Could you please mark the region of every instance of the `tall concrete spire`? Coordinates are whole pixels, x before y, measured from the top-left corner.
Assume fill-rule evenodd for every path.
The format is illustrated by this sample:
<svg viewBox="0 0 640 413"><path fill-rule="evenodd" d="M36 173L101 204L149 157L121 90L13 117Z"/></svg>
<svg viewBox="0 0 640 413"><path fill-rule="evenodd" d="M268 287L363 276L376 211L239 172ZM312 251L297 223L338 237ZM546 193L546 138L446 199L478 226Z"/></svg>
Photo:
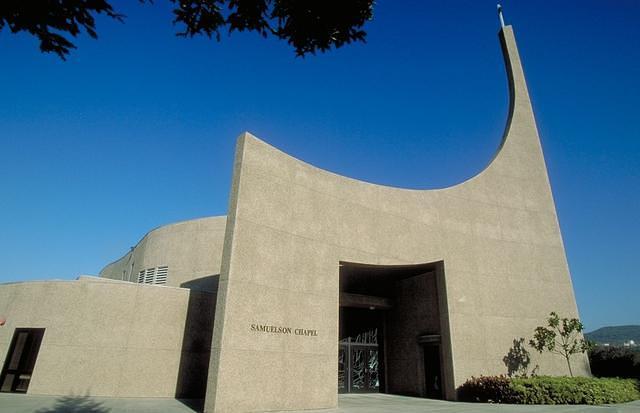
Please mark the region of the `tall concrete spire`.
<svg viewBox="0 0 640 413"><path fill-rule="evenodd" d="M505 23L501 4L498 3L497 6L497 10L501 25L502 29L503 28L505 27Z"/></svg>

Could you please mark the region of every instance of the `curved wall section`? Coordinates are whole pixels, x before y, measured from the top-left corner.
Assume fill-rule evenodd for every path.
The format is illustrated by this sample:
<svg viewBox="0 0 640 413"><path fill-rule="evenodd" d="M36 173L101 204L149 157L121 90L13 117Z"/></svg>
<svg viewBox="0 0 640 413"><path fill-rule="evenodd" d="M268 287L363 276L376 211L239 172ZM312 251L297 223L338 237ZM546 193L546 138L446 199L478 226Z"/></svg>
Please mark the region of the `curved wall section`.
<svg viewBox="0 0 640 413"><path fill-rule="evenodd" d="M219 216L190 220L160 227L149 232L142 239L131 251L121 258L105 267L100 273L101 277L125 281L138 282L138 277L147 270L155 271L159 268L167 267L166 285L170 286L215 291L217 287L217 280L220 273L220 265L226 220L226 216Z"/></svg>
<svg viewBox="0 0 640 413"><path fill-rule="evenodd" d="M110 396L114 397L203 397L210 349L210 343L215 295L181 288L166 288L106 280L93 277L82 277L76 281L27 282L0 285L0 314L6 317L7 323L0 330L0 354L7 354L14 330L18 328L44 328L45 332L28 390L30 394Z"/></svg>
<svg viewBox="0 0 640 413"><path fill-rule="evenodd" d="M323 171L291 157L248 134L239 137L224 247L205 412L223 412L326 408L336 407L337 393L339 262L356 262L377 265L399 265L442 262L447 319L442 336L448 336L444 371L450 370L445 389L447 398L455 398L455 388L471 376L507 373L502 360L516 338L529 336L552 310L569 317L578 315L548 178L525 80L511 27L507 27L500 33L511 89L511 111L500 152L483 172L461 184L440 190L407 190L370 184ZM252 324L312 329L318 334L311 337L254 331ZM567 374L561 360L551 356L537 357L531 365L540 364L540 374ZM580 374L588 374L588 361L584 358L575 361Z"/></svg>

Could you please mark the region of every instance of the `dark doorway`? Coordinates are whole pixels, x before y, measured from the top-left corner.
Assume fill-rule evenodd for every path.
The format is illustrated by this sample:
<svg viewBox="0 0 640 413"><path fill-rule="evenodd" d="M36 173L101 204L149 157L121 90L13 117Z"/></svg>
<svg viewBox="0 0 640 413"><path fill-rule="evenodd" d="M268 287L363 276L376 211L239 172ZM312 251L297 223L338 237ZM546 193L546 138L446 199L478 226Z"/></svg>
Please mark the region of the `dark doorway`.
<svg viewBox="0 0 640 413"><path fill-rule="evenodd" d="M444 268L442 262L427 264L387 266L340 262L340 314L338 383L340 392L378 392L438 399L455 397L451 371L452 367L448 331L448 319L444 278Z"/></svg>
<svg viewBox="0 0 640 413"><path fill-rule="evenodd" d="M423 345L424 353L424 360L425 382L426 392L425 397L433 399L443 399L443 390L441 368L440 346L437 344Z"/></svg>
<svg viewBox="0 0 640 413"><path fill-rule="evenodd" d="M41 328L17 328L14 332L13 338L7 354L2 372L0 375L0 392L7 392L26 393L30 382L37 357L45 330Z"/></svg>

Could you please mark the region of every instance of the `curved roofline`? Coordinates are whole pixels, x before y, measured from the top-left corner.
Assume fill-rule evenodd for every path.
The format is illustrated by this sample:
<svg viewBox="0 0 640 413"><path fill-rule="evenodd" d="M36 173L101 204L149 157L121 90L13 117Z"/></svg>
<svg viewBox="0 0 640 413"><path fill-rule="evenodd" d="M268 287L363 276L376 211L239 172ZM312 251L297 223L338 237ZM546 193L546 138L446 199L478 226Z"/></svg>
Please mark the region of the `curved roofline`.
<svg viewBox="0 0 640 413"><path fill-rule="evenodd" d="M152 233L159 230L186 223L190 222L199 221L207 219L218 218L225 218L226 220L227 215L222 215L218 216L206 216L197 218L182 220L162 225L153 228L146 233L136 244L137 245L146 237Z"/></svg>
<svg viewBox="0 0 640 413"><path fill-rule="evenodd" d="M162 225L155 227L148 231L131 247L129 251L122 256L110 262L103 266L99 272L100 274L103 270L127 257L135 248L143 242L143 240L154 232L159 231L157 230L168 228L176 225L183 224L189 222L197 221L214 218L227 218L227 215L221 215L217 216L208 216L190 219L178 221Z"/></svg>
<svg viewBox="0 0 640 413"><path fill-rule="evenodd" d="M517 48L510 52L505 36L507 35L513 38L513 30L511 25L507 25L501 29L498 33L501 45L507 78L508 86L508 108L507 117L504 130L501 141L493 156L483 168L472 176L457 183L443 187L437 188L428 188L420 189L380 184L343 175L314 165L289 154L265 142L248 132L245 132L241 137L248 135L257 140L304 165L324 173L336 176L342 179L346 179L383 188L406 191L426 192L429 191L441 191L451 189L465 184L479 177L485 173L499 157L509 137L515 109L516 101L519 95L516 85L514 73L515 67L518 63L514 61L512 54L517 54ZM515 46L515 39L513 39L514 44Z"/></svg>

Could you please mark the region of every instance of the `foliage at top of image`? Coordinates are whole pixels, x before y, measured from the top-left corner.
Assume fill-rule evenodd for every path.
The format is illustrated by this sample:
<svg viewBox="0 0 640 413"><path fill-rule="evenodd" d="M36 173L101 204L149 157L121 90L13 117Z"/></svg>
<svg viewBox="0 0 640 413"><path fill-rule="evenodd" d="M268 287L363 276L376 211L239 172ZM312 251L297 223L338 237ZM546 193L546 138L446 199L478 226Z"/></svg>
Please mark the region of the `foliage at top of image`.
<svg viewBox="0 0 640 413"><path fill-rule="evenodd" d="M0 4L0 30L7 26L13 34L24 31L36 36L40 42L40 51L45 52L53 52L57 54L63 59L75 46L63 33L75 37L84 29L92 38L98 38L95 29L95 14L103 14L119 21L123 21L124 16L114 11L113 7L105 0L73 0L41 1L35 2L20 0L3 0Z"/></svg>
<svg viewBox="0 0 640 413"><path fill-rule="evenodd" d="M583 353L589 350L592 344L580 336L584 328L581 322L576 318L560 318L555 312L551 312L547 321L547 327L540 326L535 329L534 336L529 342L530 346L541 353L546 351L563 356L567 364L570 376L573 376L570 357L575 354Z"/></svg>
<svg viewBox="0 0 640 413"><path fill-rule="evenodd" d="M324 51L357 41L365 41L366 33L362 28L367 21L372 19L374 0L304 0L170 0L174 5L174 20L182 29L176 35L186 37L204 35L220 40L221 31L254 31L265 37L273 36L290 44L298 56ZM97 38L95 16L101 13L123 23L125 16L117 12L107 0L56 0L35 2L22 0L2 0L0 4L0 32L6 25L12 33L27 32L39 38L41 52L54 52L64 60L75 46L67 36L76 37L83 30L93 38ZM153 3L153 0L140 0L141 3Z"/></svg>

